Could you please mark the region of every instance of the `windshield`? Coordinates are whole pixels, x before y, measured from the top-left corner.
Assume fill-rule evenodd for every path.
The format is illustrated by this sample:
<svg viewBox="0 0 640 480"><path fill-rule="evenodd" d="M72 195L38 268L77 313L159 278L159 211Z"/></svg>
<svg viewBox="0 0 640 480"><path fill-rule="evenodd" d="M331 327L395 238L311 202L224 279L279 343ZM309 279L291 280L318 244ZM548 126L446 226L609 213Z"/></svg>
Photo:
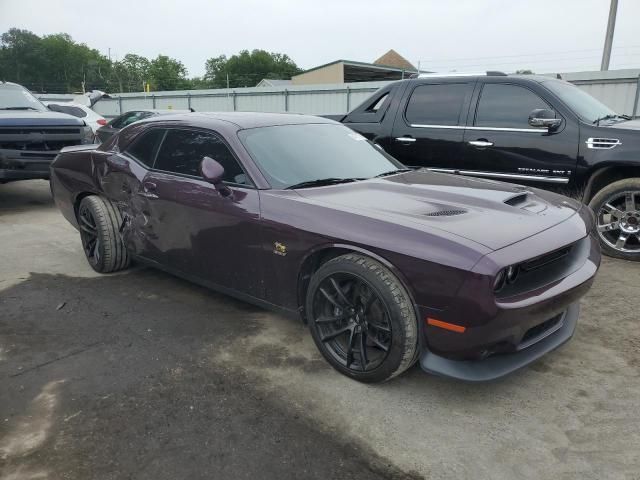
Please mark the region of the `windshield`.
<svg viewBox="0 0 640 480"><path fill-rule="evenodd" d="M22 87L17 85L4 84L0 84L0 110L10 109L11 110L32 110L45 111L46 109L42 103L32 95L29 91Z"/></svg>
<svg viewBox="0 0 640 480"><path fill-rule="evenodd" d="M365 137L341 125L329 124L299 124L256 128L240 131L239 136L244 145L273 188L285 188L303 183L321 179L359 179L370 178L394 170L404 168L401 164L367 141Z"/></svg>
<svg viewBox="0 0 640 480"><path fill-rule="evenodd" d="M583 90L567 82L556 80L550 80L542 83L545 87L554 93L570 108L580 117L587 122L593 123L598 119L608 115L615 116L617 113L599 101Z"/></svg>

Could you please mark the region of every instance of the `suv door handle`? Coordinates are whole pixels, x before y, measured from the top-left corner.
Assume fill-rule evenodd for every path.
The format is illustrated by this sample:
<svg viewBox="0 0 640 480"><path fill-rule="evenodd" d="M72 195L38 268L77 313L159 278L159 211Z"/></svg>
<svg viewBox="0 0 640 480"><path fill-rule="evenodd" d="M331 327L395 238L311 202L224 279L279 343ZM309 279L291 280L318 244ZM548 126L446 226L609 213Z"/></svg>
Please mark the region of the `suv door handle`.
<svg viewBox="0 0 640 480"><path fill-rule="evenodd" d="M469 141L468 144L477 147L490 147L494 145L494 143L483 139L479 139L477 140Z"/></svg>
<svg viewBox="0 0 640 480"><path fill-rule="evenodd" d="M399 142L408 143L412 143L416 141L416 139L412 137L406 136L402 136L404 137L396 137L395 140Z"/></svg>

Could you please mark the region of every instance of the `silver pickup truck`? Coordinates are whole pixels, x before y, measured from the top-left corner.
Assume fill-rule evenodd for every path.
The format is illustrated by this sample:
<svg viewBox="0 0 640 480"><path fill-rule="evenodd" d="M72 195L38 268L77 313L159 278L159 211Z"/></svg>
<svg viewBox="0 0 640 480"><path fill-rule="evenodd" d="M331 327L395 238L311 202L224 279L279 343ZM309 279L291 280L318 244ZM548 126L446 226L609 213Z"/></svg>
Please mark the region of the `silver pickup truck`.
<svg viewBox="0 0 640 480"><path fill-rule="evenodd" d="M33 179L48 179L50 164L62 147L91 143L93 142L93 132L82 119L66 114L50 111L26 89L18 84L0 81L0 183L18 180Z"/></svg>

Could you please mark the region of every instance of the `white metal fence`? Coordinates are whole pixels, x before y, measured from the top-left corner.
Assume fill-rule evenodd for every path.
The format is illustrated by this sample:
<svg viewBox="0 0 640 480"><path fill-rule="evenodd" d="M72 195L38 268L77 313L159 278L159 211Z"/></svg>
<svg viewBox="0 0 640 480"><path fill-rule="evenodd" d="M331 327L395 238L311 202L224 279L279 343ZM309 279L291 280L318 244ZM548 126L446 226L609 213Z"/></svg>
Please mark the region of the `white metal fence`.
<svg viewBox="0 0 640 480"><path fill-rule="evenodd" d="M124 112L139 109L187 109L192 108L197 111L241 111L286 112L312 114L337 114L346 113L363 101L373 92L389 82L363 82L347 84L308 85L280 87L260 87L228 89L112 94L113 98L100 100L94 107L97 112L110 119ZM635 116L640 115L640 108L638 102L640 79L640 69L626 70L564 73L562 77L585 90L619 113ZM73 95L38 95L44 100L71 100Z"/></svg>

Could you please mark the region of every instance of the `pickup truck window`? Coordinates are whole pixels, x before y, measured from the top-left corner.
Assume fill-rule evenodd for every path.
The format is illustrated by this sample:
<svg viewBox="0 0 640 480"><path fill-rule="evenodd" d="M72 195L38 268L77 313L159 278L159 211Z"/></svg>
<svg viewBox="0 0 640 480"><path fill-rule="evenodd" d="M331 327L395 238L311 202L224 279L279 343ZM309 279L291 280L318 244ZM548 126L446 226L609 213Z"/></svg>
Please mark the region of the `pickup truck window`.
<svg viewBox="0 0 640 480"><path fill-rule="evenodd" d="M528 123L529 114L535 109L550 109L551 107L535 93L526 88L508 84L485 84L482 90L476 113L474 126L517 128L531 128Z"/></svg>
<svg viewBox="0 0 640 480"><path fill-rule="evenodd" d="M468 87L464 82L460 84L427 84L416 87L413 91L407 105L405 113L405 118L410 125L450 125L454 126L459 124L460 114Z"/></svg>

